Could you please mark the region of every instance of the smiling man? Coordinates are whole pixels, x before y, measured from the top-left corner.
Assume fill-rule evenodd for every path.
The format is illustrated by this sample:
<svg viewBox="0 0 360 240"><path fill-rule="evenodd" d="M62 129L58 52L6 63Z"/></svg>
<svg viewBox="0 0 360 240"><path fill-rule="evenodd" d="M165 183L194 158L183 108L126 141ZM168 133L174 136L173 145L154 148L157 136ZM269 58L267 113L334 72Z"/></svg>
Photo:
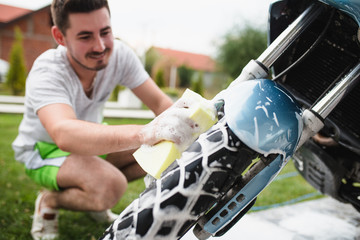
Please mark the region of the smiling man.
<svg viewBox="0 0 360 240"><path fill-rule="evenodd" d="M132 153L143 144L152 145L163 140L169 140L181 144L182 134L189 134L193 128L193 122L175 111L164 111L172 105L171 100L160 90L145 71L138 58L128 46L113 37L110 21L110 11L106 0L53 0L51 8L54 25L52 29L53 37L59 45L56 49L51 49L42 54L34 63L26 82L25 114L19 128L19 134L13 143L16 159L24 164L29 177L47 189L40 192L36 200L34 217L31 232L34 239L52 239L57 237L58 209L64 209L90 212L92 217L98 220L113 221L116 216L110 210L119 200L125 191L129 181L142 177L146 174L134 160ZM162 117L156 118L148 125L120 125L110 126L102 124L102 108L117 84L130 88L157 116L161 113ZM160 134L159 128L166 125L171 133ZM169 118L179 120L167 122Z"/></svg>

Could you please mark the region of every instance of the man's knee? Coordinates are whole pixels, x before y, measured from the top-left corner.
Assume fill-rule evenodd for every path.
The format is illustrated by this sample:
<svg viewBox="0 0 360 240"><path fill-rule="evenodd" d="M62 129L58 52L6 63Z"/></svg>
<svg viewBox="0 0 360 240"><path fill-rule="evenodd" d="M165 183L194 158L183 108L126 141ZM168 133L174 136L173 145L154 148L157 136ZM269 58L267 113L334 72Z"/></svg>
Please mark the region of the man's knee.
<svg viewBox="0 0 360 240"><path fill-rule="evenodd" d="M96 211L100 211L105 210L111 208L117 204L117 203L123 195L127 187L127 182L126 177L122 174L121 173L117 175L110 175L105 177L98 186L98 189L97 189L93 192L94 208L96 208Z"/></svg>

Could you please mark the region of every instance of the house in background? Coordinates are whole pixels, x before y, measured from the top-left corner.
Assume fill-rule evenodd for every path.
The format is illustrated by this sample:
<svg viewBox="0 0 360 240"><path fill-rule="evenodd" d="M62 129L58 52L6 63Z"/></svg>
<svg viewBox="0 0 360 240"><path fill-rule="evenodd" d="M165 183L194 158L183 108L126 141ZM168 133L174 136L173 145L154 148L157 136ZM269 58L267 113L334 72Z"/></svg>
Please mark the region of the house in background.
<svg viewBox="0 0 360 240"><path fill-rule="evenodd" d="M27 70L29 71L35 59L47 49L54 48L56 44L52 37L51 32L50 5L37 10L32 10L6 5L0 3L0 59L4 60L8 62L12 45L14 41L14 30L17 25L19 27L23 35L23 40L24 54Z"/></svg>
<svg viewBox="0 0 360 240"><path fill-rule="evenodd" d="M147 56L146 61L151 61L151 63L144 63L147 67L152 69L147 69L154 80L156 73L160 70L164 71L165 84L171 88L175 88L179 86L179 80L178 67L185 66L195 71L193 78L196 78L200 71L203 75L204 86L209 87L213 82L216 75L216 64L214 60L210 57L206 55L192 53L169 49L162 48L158 47L151 47L147 52Z"/></svg>

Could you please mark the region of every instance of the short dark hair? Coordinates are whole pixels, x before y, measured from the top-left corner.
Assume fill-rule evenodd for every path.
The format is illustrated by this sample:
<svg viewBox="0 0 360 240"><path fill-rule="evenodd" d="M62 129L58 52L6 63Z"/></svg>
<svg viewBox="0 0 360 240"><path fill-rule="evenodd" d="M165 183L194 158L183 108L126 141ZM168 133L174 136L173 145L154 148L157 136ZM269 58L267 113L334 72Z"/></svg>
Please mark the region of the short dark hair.
<svg viewBox="0 0 360 240"><path fill-rule="evenodd" d="M69 13L86 13L106 7L110 15L110 11L107 0L53 0L51 6L51 13L53 22L60 30L64 35L67 28L69 28Z"/></svg>

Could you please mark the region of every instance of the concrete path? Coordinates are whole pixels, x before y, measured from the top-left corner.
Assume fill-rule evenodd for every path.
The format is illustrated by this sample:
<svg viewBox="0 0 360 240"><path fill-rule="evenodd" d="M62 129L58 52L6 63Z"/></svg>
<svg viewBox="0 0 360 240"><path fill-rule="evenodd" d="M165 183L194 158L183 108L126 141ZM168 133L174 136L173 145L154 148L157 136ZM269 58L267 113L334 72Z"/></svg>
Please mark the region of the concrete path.
<svg viewBox="0 0 360 240"><path fill-rule="evenodd" d="M360 240L360 213L355 210L351 205L341 203L331 198L327 197L320 199L314 200L272 209L247 214L231 229L224 236L210 239L227 240L239 240L243 239L260 240L328 240ZM192 240L196 239L191 229L181 240Z"/></svg>

